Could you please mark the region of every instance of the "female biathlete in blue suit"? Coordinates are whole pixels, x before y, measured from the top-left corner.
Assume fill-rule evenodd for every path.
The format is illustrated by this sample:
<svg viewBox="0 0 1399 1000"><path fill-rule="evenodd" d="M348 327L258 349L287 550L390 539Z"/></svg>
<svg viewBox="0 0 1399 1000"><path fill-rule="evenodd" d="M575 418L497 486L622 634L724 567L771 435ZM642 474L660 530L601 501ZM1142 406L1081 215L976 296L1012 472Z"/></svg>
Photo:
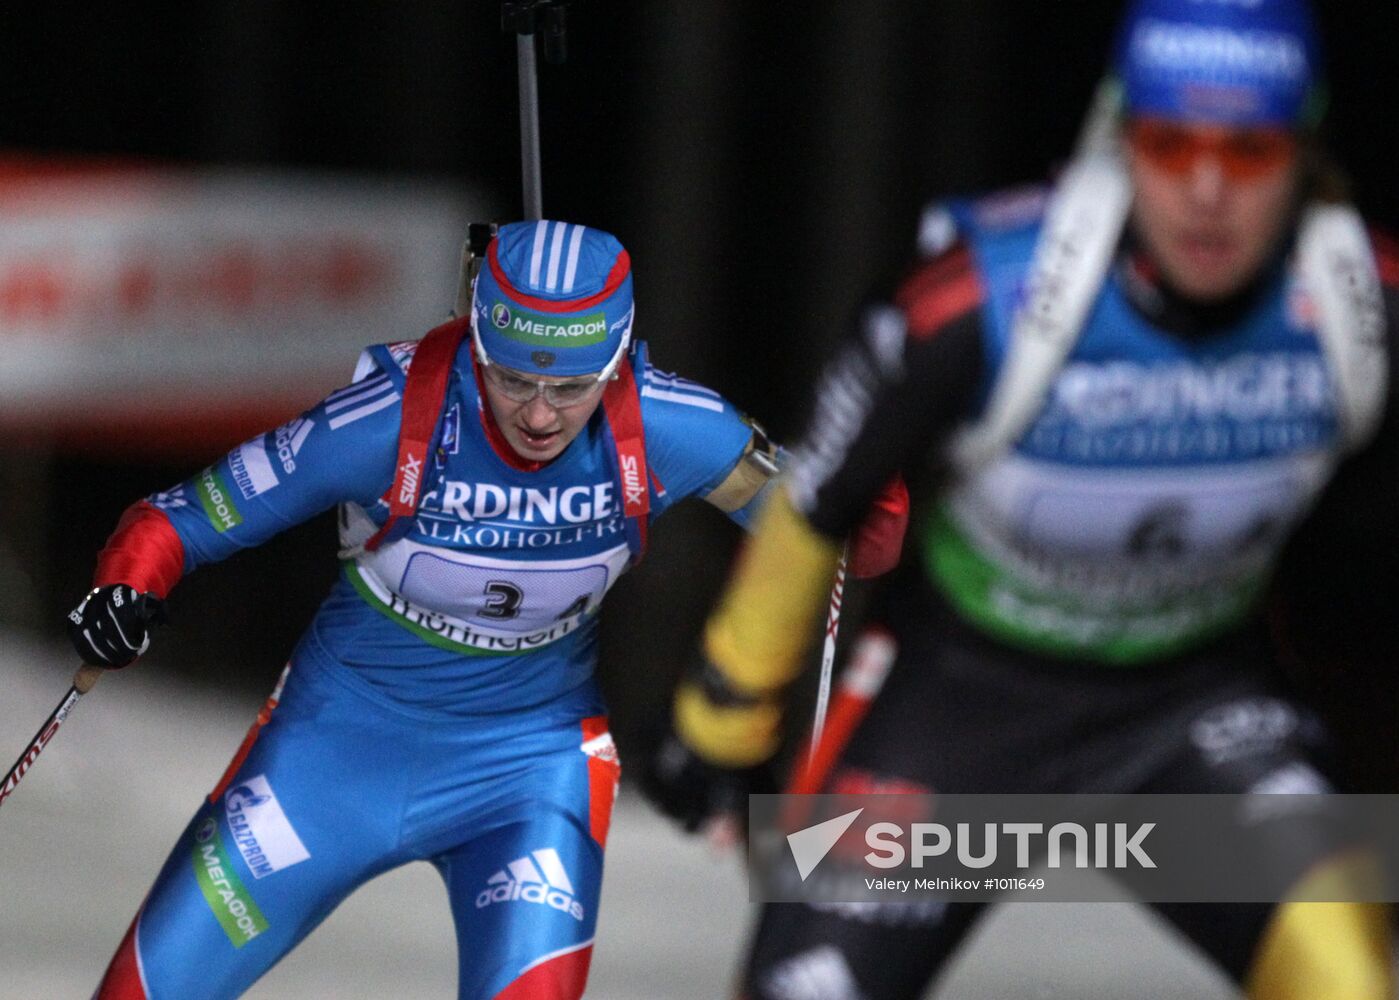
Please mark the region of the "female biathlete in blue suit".
<svg viewBox="0 0 1399 1000"><path fill-rule="evenodd" d="M620 768L595 681L598 607L611 585L641 553L649 520L687 496L702 496L744 526L761 501L777 454L764 436L715 391L651 368L642 344L631 341L633 302L629 255L612 235L579 225L542 221L502 226L476 280L470 315L413 342L379 345L364 351L352 382L294 420L243 444L190 480L130 507L100 558L94 590L70 616L72 636L85 662L115 667L129 663L149 645L148 625L178 577L339 505L342 573L295 650L281 682L221 781L193 815L119 948L96 997L186 1000L237 997L367 879L412 860L430 860L446 881L457 932L463 1000L569 1000L583 993L597 916L604 846Z"/></svg>

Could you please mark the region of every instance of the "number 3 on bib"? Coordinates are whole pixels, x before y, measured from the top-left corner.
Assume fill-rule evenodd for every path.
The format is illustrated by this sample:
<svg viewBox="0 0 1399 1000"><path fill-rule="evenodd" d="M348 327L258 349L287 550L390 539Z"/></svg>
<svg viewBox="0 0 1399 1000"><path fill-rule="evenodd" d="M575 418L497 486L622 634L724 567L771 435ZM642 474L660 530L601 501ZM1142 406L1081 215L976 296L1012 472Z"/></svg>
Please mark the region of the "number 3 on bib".
<svg viewBox="0 0 1399 1000"><path fill-rule="evenodd" d="M524 596L522 591L516 584L506 581L491 581L485 586L486 603L478 613L482 617L498 621L508 620L517 616Z"/></svg>
<svg viewBox="0 0 1399 1000"><path fill-rule="evenodd" d="M509 581L494 580L488 583L483 591L488 600L478 613L480 617L501 621L508 620L516 617L524 600L524 593L518 585ZM584 593L555 617L554 621L563 621L586 613L589 609L591 595Z"/></svg>

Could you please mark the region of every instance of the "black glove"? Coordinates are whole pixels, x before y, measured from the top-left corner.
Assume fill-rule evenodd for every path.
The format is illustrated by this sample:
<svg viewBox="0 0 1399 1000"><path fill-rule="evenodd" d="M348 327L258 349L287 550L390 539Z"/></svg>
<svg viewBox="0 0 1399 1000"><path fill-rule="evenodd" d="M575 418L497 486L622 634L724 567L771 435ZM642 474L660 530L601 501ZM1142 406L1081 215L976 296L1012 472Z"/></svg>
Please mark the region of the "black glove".
<svg viewBox="0 0 1399 1000"><path fill-rule="evenodd" d="M656 750L647 761L642 776L642 790L658 809L680 822L687 832L696 833L709 818L732 814L746 821L749 794L775 793L777 786L772 766L767 763L747 768L735 769L718 766L705 761L686 745L678 734L671 730L662 739Z"/></svg>
<svg viewBox="0 0 1399 1000"><path fill-rule="evenodd" d="M115 584L93 589L75 609L68 614L68 631L71 642L85 664L118 669L129 664L146 651L150 643L150 625L165 622L165 603L153 593L141 594L126 584Z"/></svg>

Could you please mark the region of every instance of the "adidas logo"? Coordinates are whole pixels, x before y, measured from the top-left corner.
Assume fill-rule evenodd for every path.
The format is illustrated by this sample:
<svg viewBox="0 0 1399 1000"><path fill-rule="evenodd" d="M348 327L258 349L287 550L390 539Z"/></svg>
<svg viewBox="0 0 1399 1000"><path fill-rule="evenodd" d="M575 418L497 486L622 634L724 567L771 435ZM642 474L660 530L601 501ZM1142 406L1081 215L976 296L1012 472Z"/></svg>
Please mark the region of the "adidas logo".
<svg viewBox="0 0 1399 1000"><path fill-rule="evenodd" d="M487 880L487 887L478 894L475 901L476 908L482 909L493 904L519 900L544 905L568 914L578 921L584 920L584 908L573 897L574 891L571 881L555 849L547 847L511 862Z"/></svg>
<svg viewBox="0 0 1399 1000"><path fill-rule="evenodd" d="M303 417L299 417L276 429L273 436L275 449L284 471L291 475L296 469L295 459L314 426L314 420Z"/></svg>

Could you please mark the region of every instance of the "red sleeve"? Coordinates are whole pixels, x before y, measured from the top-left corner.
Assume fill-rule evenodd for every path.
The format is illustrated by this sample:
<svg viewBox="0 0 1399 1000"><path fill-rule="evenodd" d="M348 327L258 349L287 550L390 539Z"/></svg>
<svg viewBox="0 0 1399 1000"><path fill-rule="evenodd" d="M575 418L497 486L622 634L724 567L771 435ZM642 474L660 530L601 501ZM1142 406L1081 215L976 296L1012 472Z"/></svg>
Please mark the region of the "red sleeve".
<svg viewBox="0 0 1399 1000"><path fill-rule="evenodd" d="M970 249L966 244L960 243L939 257L922 262L907 275L895 293L893 301L905 314L909 335L916 340L925 340L935 335L966 314L980 308L985 298L985 290Z"/></svg>
<svg viewBox="0 0 1399 1000"><path fill-rule="evenodd" d="M184 551L182 542L166 514L142 499L125 510L115 530L98 556L93 585L98 587L119 583L127 584L142 593L151 592L164 599L183 574Z"/></svg>

